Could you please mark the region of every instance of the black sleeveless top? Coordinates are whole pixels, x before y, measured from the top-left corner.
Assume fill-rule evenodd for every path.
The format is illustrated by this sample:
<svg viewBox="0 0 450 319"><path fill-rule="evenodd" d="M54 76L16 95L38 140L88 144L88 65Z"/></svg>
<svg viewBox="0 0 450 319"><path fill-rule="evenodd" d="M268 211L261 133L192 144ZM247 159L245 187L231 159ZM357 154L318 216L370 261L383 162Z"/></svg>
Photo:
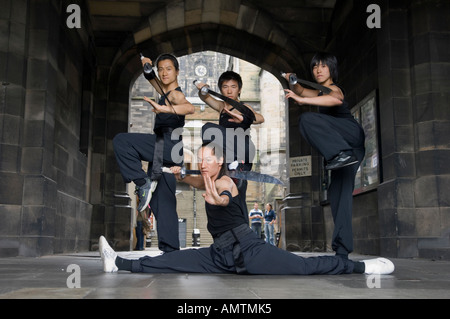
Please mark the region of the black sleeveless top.
<svg viewBox="0 0 450 319"><path fill-rule="evenodd" d="M216 237L221 234L227 231L239 226L243 224L248 224L244 216L244 213L241 208L241 202L240 195L236 195L238 196L232 198L228 206L220 206L212 205L206 202L205 203L206 212L208 221L207 228L213 237Z"/></svg>
<svg viewBox="0 0 450 319"><path fill-rule="evenodd" d="M353 116L350 111L348 107L349 106L348 102L344 100L342 104L337 106L331 107L319 107L319 112L323 114L329 115L338 118L353 118Z"/></svg>
<svg viewBox="0 0 450 319"><path fill-rule="evenodd" d="M349 105L347 101L343 100L341 105L336 106L332 107L319 107L319 111L322 115L323 114L329 115L338 118L354 118L349 109ZM323 96L323 92L320 92L319 96ZM331 85L335 85L337 84L333 84Z"/></svg>
<svg viewBox="0 0 450 319"><path fill-rule="evenodd" d="M178 116L175 114L161 113L156 115L155 124L155 130L166 128L176 129L177 128L184 127L185 123L185 116L178 115ZM165 105L166 100L165 96L162 96L158 104L163 105ZM181 88L179 87L175 89L178 90L176 91L182 92ZM169 97L170 91L165 95Z"/></svg>

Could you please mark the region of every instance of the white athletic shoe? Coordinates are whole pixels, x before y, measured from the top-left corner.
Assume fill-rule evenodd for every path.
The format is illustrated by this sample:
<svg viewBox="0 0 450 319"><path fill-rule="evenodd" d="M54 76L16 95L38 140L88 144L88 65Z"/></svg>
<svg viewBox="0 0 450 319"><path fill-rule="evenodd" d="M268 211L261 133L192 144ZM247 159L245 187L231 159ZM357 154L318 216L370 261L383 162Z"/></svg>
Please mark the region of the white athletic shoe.
<svg viewBox="0 0 450 319"><path fill-rule="evenodd" d="M117 265L116 267L115 261L117 257L117 253L111 248L106 239L104 236L101 236L99 240L99 249L100 253L103 263L103 268L104 272L109 273L117 272L118 270Z"/></svg>
<svg viewBox="0 0 450 319"><path fill-rule="evenodd" d="M385 258L375 258L377 259L365 260L361 261L364 262L365 266L365 274L371 275L374 274L385 275L390 274L394 271L395 267L393 263L389 260Z"/></svg>

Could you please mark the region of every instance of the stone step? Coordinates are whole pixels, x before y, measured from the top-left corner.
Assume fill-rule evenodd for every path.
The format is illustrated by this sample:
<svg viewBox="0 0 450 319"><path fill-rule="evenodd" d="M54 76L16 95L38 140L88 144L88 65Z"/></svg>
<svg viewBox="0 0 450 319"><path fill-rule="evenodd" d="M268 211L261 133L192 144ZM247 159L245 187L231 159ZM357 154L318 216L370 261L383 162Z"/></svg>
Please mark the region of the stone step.
<svg viewBox="0 0 450 319"><path fill-rule="evenodd" d="M444 260L449 261L450 259L450 247L446 247L442 248L425 248L419 249L419 258L429 259L436 260Z"/></svg>

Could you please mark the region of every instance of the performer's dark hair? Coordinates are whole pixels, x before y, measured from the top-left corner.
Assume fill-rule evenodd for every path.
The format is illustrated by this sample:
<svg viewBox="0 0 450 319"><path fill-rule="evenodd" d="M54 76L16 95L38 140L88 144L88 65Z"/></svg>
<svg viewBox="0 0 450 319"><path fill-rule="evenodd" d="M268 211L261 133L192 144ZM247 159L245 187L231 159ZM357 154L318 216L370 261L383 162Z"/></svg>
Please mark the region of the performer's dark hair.
<svg viewBox="0 0 450 319"><path fill-rule="evenodd" d="M339 72L338 74L338 63L337 59L334 55L324 52L320 52L315 55L311 61L310 68L314 79L313 71L314 67L320 64L321 63L329 67L331 77L334 82L338 81Z"/></svg>
<svg viewBox="0 0 450 319"><path fill-rule="evenodd" d="M236 80L234 81L238 82L239 89L242 89L243 85L243 82L241 77L238 73L231 71L226 71L221 75L219 79L218 84L219 89L221 89L222 86L225 81Z"/></svg>
<svg viewBox="0 0 450 319"><path fill-rule="evenodd" d="M172 61L174 66L177 72L178 70L179 72L179 63L177 59L174 55L166 53L159 56L156 61L156 66L158 69L159 62L166 60L170 60Z"/></svg>

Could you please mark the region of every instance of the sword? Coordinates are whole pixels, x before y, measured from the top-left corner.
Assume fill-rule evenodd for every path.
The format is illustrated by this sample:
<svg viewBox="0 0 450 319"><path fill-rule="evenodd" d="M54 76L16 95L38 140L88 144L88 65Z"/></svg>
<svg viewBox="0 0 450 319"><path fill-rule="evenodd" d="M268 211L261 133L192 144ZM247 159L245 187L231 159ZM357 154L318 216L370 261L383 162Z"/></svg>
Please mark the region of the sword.
<svg viewBox="0 0 450 319"><path fill-rule="evenodd" d="M209 94L217 97L221 99L232 106L243 114L250 118L252 122L256 120L255 114L244 104L235 100L234 100L216 92L209 89L208 86L204 86L200 91L202 95L206 95ZM198 80L194 80L194 85L195 85Z"/></svg>
<svg viewBox="0 0 450 319"><path fill-rule="evenodd" d="M291 74L289 78L289 83L290 85L294 85L298 83L306 85L314 89L321 91L326 94L328 94L332 92L333 91L329 88L324 86L317 83L312 82L300 79L297 78L296 74ZM286 74L287 73L281 72L282 77L285 78Z"/></svg>
<svg viewBox="0 0 450 319"><path fill-rule="evenodd" d="M228 171L227 174L230 178L234 178L238 179L243 180L253 181L261 183L267 183L271 184L284 185L284 183L278 179L272 176L265 174L258 173L253 171ZM188 175L201 175L201 170L188 170L183 166L180 173L181 177L183 178ZM168 168L164 167L162 172L172 174L172 171Z"/></svg>

